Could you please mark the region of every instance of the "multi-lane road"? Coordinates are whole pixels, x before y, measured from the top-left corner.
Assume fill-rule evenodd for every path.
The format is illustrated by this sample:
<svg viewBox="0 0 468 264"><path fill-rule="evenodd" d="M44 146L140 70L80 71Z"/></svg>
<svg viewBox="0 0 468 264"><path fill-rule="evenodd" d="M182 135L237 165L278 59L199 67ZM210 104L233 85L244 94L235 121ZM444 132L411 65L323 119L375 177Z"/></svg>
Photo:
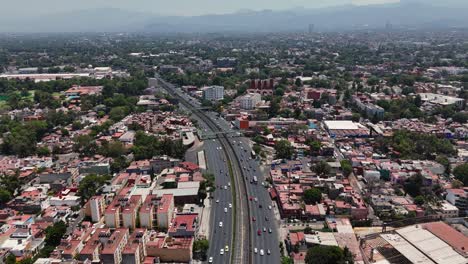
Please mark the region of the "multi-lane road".
<svg viewBox="0 0 468 264"><path fill-rule="evenodd" d="M267 189L262 184L265 180L265 175L261 172L258 160L251 156L252 151L249 139L244 137L231 137L230 140L240 161L243 174L246 184L250 213L250 228L252 260L253 263L280 263L278 232L278 223L273 212L274 203L272 203ZM231 125L222 118L217 118L218 124L226 131L232 131ZM254 176L257 178L257 183L253 182ZM211 113L212 118L216 118L215 114ZM263 255L260 254L263 250Z"/></svg>
<svg viewBox="0 0 468 264"><path fill-rule="evenodd" d="M162 85L173 95L183 101L183 106L194 114L197 119L201 132L206 134L219 133L217 137L204 141L205 154L209 169L215 176L216 189L213 194L210 221L211 228L210 237L210 248L207 256L213 258L213 263L280 263L279 244L278 240L277 223L272 210L273 205L266 188L262 184L266 176L260 172L259 162L251 156L250 141L246 138L237 136L231 125L223 119L218 117L216 113L207 111L202 113L196 108L201 105L195 100L172 85L160 80ZM257 183L253 183L254 175L257 179Z"/></svg>

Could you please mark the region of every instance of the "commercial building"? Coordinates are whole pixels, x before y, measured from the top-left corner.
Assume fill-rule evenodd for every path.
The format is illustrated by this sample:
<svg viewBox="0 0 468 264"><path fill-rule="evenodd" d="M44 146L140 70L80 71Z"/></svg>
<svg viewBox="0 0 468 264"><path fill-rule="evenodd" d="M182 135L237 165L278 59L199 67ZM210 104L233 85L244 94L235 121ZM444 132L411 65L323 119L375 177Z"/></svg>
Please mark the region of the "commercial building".
<svg viewBox="0 0 468 264"><path fill-rule="evenodd" d="M202 88L203 95L203 99L210 101L216 101L223 100L224 98L224 87L222 86L210 86Z"/></svg>
<svg viewBox="0 0 468 264"><path fill-rule="evenodd" d="M424 102L428 102L437 105L444 106L448 106L453 105L460 109L462 109L463 108L465 104L465 100L464 99L455 97L438 94L432 93L420 93L421 100Z"/></svg>
<svg viewBox="0 0 468 264"><path fill-rule="evenodd" d="M329 121L324 121L323 123L325 127L329 133L331 137L335 138L352 137L369 137L370 133L369 129L359 123L357 123L350 121L344 120L340 121L333 120Z"/></svg>
<svg viewBox="0 0 468 264"><path fill-rule="evenodd" d="M364 254L366 259L371 263L429 263L446 264L444 263L458 264L467 263L466 256L466 248L468 245L468 239L462 234L443 222L432 222L434 223L418 224L405 227L389 232L378 234L373 234L366 237L360 242L361 250Z"/></svg>

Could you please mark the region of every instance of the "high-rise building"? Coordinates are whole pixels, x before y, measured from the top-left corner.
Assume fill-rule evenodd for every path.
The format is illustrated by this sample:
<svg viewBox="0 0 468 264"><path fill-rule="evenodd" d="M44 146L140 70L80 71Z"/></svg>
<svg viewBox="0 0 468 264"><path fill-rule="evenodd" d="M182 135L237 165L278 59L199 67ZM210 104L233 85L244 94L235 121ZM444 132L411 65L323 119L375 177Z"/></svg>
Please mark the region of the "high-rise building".
<svg viewBox="0 0 468 264"><path fill-rule="evenodd" d="M212 101L216 101L223 100L224 98L224 87L222 86L210 86L202 88L203 94L203 98L206 100Z"/></svg>
<svg viewBox="0 0 468 264"><path fill-rule="evenodd" d="M103 214L105 210L105 204L104 197L100 196L93 196L90 200L89 205L91 209L91 218L93 222L99 222L103 216Z"/></svg>

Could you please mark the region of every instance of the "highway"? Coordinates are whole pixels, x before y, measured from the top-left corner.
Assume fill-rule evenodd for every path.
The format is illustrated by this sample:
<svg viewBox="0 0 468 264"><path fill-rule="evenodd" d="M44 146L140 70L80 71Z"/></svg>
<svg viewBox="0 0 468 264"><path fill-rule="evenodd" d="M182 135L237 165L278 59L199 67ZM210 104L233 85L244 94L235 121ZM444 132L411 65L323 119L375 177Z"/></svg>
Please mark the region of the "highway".
<svg viewBox="0 0 468 264"><path fill-rule="evenodd" d="M213 195L214 197L212 206L210 219L212 228L210 234L210 248L207 256L213 258L213 263L252 263L250 251L250 235L247 197L245 192L246 187L243 181L242 171L235 151L225 134L219 134L216 139L204 141L205 154L209 168L208 171L212 172L215 176L215 182L217 187ZM159 79L161 85L173 96L179 99L182 106L192 113L198 120L199 128L206 133L210 133L223 132L218 124L204 113L197 109L199 103L195 102L188 96L172 85ZM227 245L230 251L221 253L221 249L225 249ZM233 208L228 208L230 203ZM222 221L222 227L219 225Z"/></svg>
<svg viewBox="0 0 468 264"><path fill-rule="evenodd" d="M257 253L253 252L253 263L280 263L280 259L278 233L279 224L275 218L271 208L276 205L272 202L267 190L262 184L265 180L265 176L260 171L259 163L256 159L251 157L252 150L250 144L250 139L243 137L235 137L229 139L234 147L237 155L240 159L241 165L246 182L247 192L250 205L250 223L251 227L252 252L257 247ZM231 125L221 118L220 118L216 122L226 131L232 131ZM255 175L259 183L256 184L252 182ZM211 113L212 118L216 119L215 114ZM259 254L262 249L265 255ZM260 229L260 235L257 234ZM270 254L267 253L269 249ZM251 218L254 217L255 221Z"/></svg>

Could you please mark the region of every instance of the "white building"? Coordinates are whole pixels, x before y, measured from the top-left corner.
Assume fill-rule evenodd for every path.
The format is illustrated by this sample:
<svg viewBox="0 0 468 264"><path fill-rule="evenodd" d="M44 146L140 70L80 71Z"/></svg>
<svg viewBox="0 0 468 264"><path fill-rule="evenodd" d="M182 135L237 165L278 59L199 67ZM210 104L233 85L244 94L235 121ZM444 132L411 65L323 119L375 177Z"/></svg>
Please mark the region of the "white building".
<svg viewBox="0 0 468 264"><path fill-rule="evenodd" d="M256 105L261 102L261 95L257 93L250 93L248 94L243 96L238 99L239 100L240 108L246 110L250 110L256 108Z"/></svg>
<svg viewBox="0 0 468 264"><path fill-rule="evenodd" d="M428 102L434 104L442 106L448 106L453 105L457 107L458 108L463 108L465 101L464 99L455 97L438 94L432 93L420 93L421 100L424 102Z"/></svg>
<svg viewBox="0 0 468 264"><path fill-rule="evenodd" d="M440 207L437 211L439 216L440 216L443 218L451 218L458 217L459 215L459 209L455 206L451 204L447 201L443 201Z"/></svg>
<svg viewBox="0 0 468 264"><path fill-rule="evenodd" d="M95 196L91 198L89 203L91 211L91 217L93 222L99 222L103 216L103 215L105 208L105 204L104 197L100 196Z"/></svg>
<svg viewBox="0 0 468 264"><path fill-rule="evenodd" d="M223 100L224 98L224 87L222 86L210 86L202 88L203 94L203 98L206 100L212 101L216 101Z"/></svg>

